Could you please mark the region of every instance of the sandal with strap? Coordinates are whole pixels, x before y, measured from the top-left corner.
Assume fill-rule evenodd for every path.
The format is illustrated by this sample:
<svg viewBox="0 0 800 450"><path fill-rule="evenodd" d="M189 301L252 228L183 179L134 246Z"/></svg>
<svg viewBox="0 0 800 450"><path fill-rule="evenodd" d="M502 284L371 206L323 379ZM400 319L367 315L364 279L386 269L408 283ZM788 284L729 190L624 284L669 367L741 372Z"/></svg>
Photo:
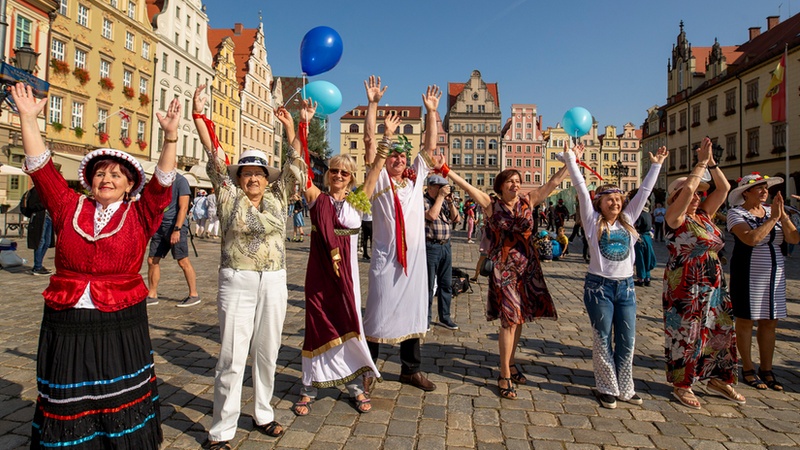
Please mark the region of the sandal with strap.
<svg viewBox="0 0 800 450"><path fill-rule="evenodd" d="M691 389L687 389L683 388L675 387L672 394L677 400L685 406L689 408L698 410L702 408L699 401Z"/></svg>
<svg viewBox="0 0 800 450"><path fill-rule="evenodd" d="M304 395L301 399L294 403L291 409L293 413L297 416L307 416L311 411L311 404L313 404L314 400ZM305 408L305 412L300 412L298 408ZM302 398L308 399L302 402Z"/></svg>
<svg viewBox="0 0 800 450"><path fill-rule="evenodd" d="M767 384L763 382L754 370L742 370L742 381L749 386L759 390L767 390Z"/></svg>
<svg viewBox="0 0 800 450"><path fill-rule="evenodd" d="M231 450L232 448L229 442L230 441L221 441L217 442L213 442L209 444L208 450Z"/></svg>
<svg viewBox="0 0 800 450"><path fill-rule="evenodd" d="M359 399L356 397L351 397L350 401L358 412L361 414L366 414L371 412L371 405L370 403L371 399L362 393L363 399Z"/></svg>
<svg viewBox="0 0 800 450"><path fill-rule="evenodd" d="M511 378L515 383L523 385L526 384L527 380L520 367L517 363L512 366L516 371L515 373L511 373Z"/></svg>
<svg viewBox="0 0 800 450"><path fill-rule="evenodd" d="M740 405L745 405L746 401L745 397L737 392L732 385L723 382L717 379L710 379L706 385L706 391L712 391L717 394Z"/></svg>
<svg viewBox="0 0 800 450"><path fill-rule="evenodd" d="M784 389L783 385L776 379L772 370L763 370L759 369L758 374L763 380L766 385L771 389L777 391L783 391Z"/></svg>
<svg viewBox="0 0 800 450"><path fill-rule="evenodd" d="M267 435L271 437L279 437L283 435L285 431L284 427L276 421L273 421L264 425L260 425L256 424L255 427L257 428ZM279 427L280 431L276 431Z"/></svg>
<svg viewBox="0 0 800 450"><path fill-rule="evenodd" d="M514 386L512 378L506 378L502 377L498 377L498 387L500 394L500 396L507 399L516 400L517 398L516 390ZM500 381L506 381L508 387L504 388L500 385Z"/></svg>

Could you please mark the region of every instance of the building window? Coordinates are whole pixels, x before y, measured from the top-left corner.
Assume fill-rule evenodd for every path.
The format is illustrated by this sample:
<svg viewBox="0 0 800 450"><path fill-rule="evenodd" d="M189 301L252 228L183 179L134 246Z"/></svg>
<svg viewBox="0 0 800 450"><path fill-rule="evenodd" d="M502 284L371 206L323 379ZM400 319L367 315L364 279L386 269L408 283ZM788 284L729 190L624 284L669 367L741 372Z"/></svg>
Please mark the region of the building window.
<svg viewBox="0 0 800 450"><path fill-rule="evenodd" d="M485 163L485 155L481 154L477 154L479 155L476 155L476 164L479 165L484 165Z"/></svg>
<svg viewBox="0 0 800 450"><path fill-rule="evenodd" d="M85 51L76 48L75 53L75 64L74 64L76 68L81 68L85 69L86 67L86 57L87 55Z"/></svg>
<svg viewBox="0 0 800 450"><path fill-rule="evenodd" d="M139 90L140 94L147 94L149 85L149 81L147 78L141 77L140 80L139 86Z"/></svg>
<svg viewBox="0 0 800 450"><path fill-rule="evenodd" d="M51 95L49 105L49 123L62 123L62 112L63 98L59 96Z"/></svg>
<svg viewBox="0 0 800 450"><path fill-rule="evenodd" d="M144 141L145 139L145 128L146 126L144 121L140 120L137 123L137 140L140 141Z"/></svg>
<svg viewBox="0 0 800 450"><path fill-rule="evenodd" d="M132 72L128 70L124 70L123 73L123 86L127 87L131 87L132 85Z"/></svg>
<svg viewBox="0 0 800 450"><path fill-rule="evenodd" d="M464 165L472 165L473 163L473 154L469 153L471 154L464 154Z"/></svg>
<svg viewBox="0 0 800 450"><path fill-rule="evenodd" d="M717 117L717 100L716 96L715 96L708 99L708 120L715 120Z"/></svg>
<svg viewBox="0 0 800 450"><path fill-rule="evenodd" d="M746 156L750 157L759 155L759 131L758 127L753 129L747 130L747 146L748 152Z"/></svg>
<svg viewBox="0 0 800 450"><path fill-rule="evenodd" d="M112 30L113 26L111 20L104 18L103 21L102 32L102 36L107 39L112 39Z"/></svg>
<svg viewBox="0 0 800 450"><path fill-rule="evenodd" d="M353 150L357 149L357 142L354 140L352 140L351 139L349 148Z"/></svg>
<svg viewBox="0 0 800 450"><path fill-rule="evenodd" d="M461 147L461 143L460 139L454 139L452 144L452 148L455 149L460 149Z"/></svg>
<svg viewBox="0 0 800 450"><path fill-rule="evenodd" d="M121 126L120 135L121 138L125 138L128 137L129 133L129 121L123 120L121 121L120 122Z"/></svg>
<svg viewBox="0 0 800 450"><path fill-rule="evenodd" d="M531 174L528 172L526 172L524 176L525 183L528 183L528 185L531 181Z"/></svg>
<svg viewBox="0 0 800 450"><path fill-rule="evenodd" d="M134 51L134 43L135 39L134 38L134 34L130 32L126 32L126 36L125 47L127 50Z"/></svg>
<svg viewBox="0 0 800 450"><path fill-rule="evenodd" d="M413 133L413 129L412 125L407 125L409 124L403 126L403 133L408 135Z"/></svg>
<svg viewBox="0 0 800 450"><path fill-rule="evenodd" d="M15 34L15 48L21 48L26 43L33 43L31 38L32 26L32 21L21 15L17 15Z"/></svg>
<svg viewBox="0 0 800 450"><path fill-rule="evenodd" d="M358 133L360 132L359 125L357 124L351 124L349 128L349 132L352 133Z"/></svg>
<svg viewBox="0 0 800 450"><path fill-rule="evenodd" d="M473 105L466 105L466 112L469 113L473 113Z"/></svg>
<svg viewBox="0 0 800 450"><path fill-rule="evenodd" d="M89 9L85 6L79 3L78 8L78 12L77 23L82 26L88 27L89 15Z"/></svg>
<svg viewBox="0 0 800 450"><path fill-rule="evenodd" d="M541 177L539 173L535 173L534 176L534 183L537 184L541 184Z"/></svg>
<svg viewBox="0 0 800 450"><path fill-rule="evenodd" d="M186 83L190 83L190 76L191 70L189 66L188 65L185 69L185 81Z"/></svg>
<svg viewBox="0 0 800 450"><path fill-rule="evenodd" d="M179 78L180 72L180 61L178 60L176 60L174 66L174 76L175 78Z"/></svg>
<svg viewBox="0 0 800 450"><path fill-rule="evenodd" d="M65 43L57 39L52 39L51 46L51 58L56 59L60 61L64 61L65 57Z"/></svg>
<svg viewBox="0 0 800 450"><path fill-rule="evenodd" d="M104 109L98 109L98 125L97 129L99 133L103 133L106 132L106 123L108 119L108 110Z"/></svg>
<svg viewBox="0 0 800 450"><path fill-rule="evenodd" d="M522 159L520 158L516 158L515 163L516 163L515 166L518 167L522 167Z"/></svg>
<svg viewBox="0 0 800 450"><path fill-rule="evenodd" d="M497 155L489 155L488 158L488 165L491 166L497 166L498 159Z"/></svg>
<svg viewBox="0 0 800 450"><path fill-rule="evenodd" d="M725 92L725 116L735 114L736 110L735 103L736 91L734 88Z"/></svg>
<svg viewBox="0 0 800 450"><path fill-rule="evenodd" d="M68 12L68 0L60 0L59 3L59 13L62 15L66 16Z"/></svg>
<svg viewBox="0 0 800 450"><path fill-rule="evenodd" d="M773 148L772 153L783 153L786 149L786 123L779 123L772 126L772 136Z"/></svg>
<svg viewBox="0 0 800 450"><path fill-rule="evenodd" d="M83 128L83 118L84 104L79 102L73 102L72 109L71 128L79 128L77 127Z"/></svg>
<svg viewBox="0 0 800 450"><path fill-rule="evenodd" d="M477 149L481 150L485 150L485 140L483 139L478 139L477 144Z"/></svg>
<svg viewBox="0 0 800 450"><path fill-rule="evenodd" d="M673 114L669 116L669 132L673 135L676 130L676 119L675 114Z"/></svg>
<svg viewBox="0 0 800 450"><path fill-rule="evenodd" d="M680 126L679 130L682 131L686 129L687 127L687 112L686 110L682 110L679 114L679 126Z"/></svg>
<svg viewBox="0 0 800 450"><path fill-rule="evenodd" d="M484 186L485 184L485 175L483 174L477 174L476 179L476 185L479 186Z"/></svg>
<svg viewBox="0 0 800 450"><path fill-rule="evenodd" d="M461 155L459 154L453 154L452 156L451 154L452 164L455 165L460 165Z"/></svg>
<svg viewBox="0 0 800 450"><path fill-rule="evenodd" d="M150 59L150 44L146 42L142 42L142 52L141 54L143 59L148 60Z"/></svg>
<svg viewBox="0 0 800 450"><path fill-rule="evenodd" d="M489 142L489 150L495 150L499 147L498 146L497 140L493 139L492 138Z"/></svg>
<svg viewBox="0 0 800 450"><path fill-rule="evenodd" d="M510 167L512 166L512 162L513 162L511 158L507 158L506 161L506 167Z"/></svg>
<svg viewBox="0 0 800 450"><path fill-rule="evenodd" d="M752 81L747 83L746 87L747 91L747 97L746 102L747 100L746 108L750 108L754 107L758 105L759 99L758 79Z"/></svg>
<svg viewBox="0 0 800 450"><path fill-rule="evenodd" d="M470 173L466 173L463 178L467 183L472 184L472 174Z"/></svg>
<svg viewBox="0 0 800 450"><path fill-rule="evenodd" d="M541 167L541 160L539 159L535 159L534 162L534 166L537 167Z"/></svg>
<svg viewBox="0 0 800 450"><path fill-rule="evenodd" d="M525 158L525 167L531 167L531 159L529 158Z"/></svg>
<svg viewBox="0 0 800 450"><path fill-rule="evenodd" d="M135 19L136 8L136 4L135 2L129 1L128 3L128 7L127 14L129 18L134 19Z"/></svg>
<svg viewBox="0 0 800 450"><path fill-rule="evenodd" d="M692 106L692 126L696 126L700 124L701 114L701 106L699 103Z"/></svg>
<svg viewBox="0 0 800 450"><path fill-rule="evenodd" d="M160 109L162 110L166 110L167 103L166 100L166 89L162 88L160 92L159 102L160 104Z"/></svg>
<svg viewBox="0 0 800 450"><path fill-rule="evenodd" d="M464 148L467 149L473 149L473 140L471 139L466 139Z"/></svg>
<svg viewBox="0 0 800 450"><path fill-rule="evenodd" d="M688 147L686 146L682 146L679 148L680 160L680 168L687 168L688 164Z"/></svg>
<svg viewBox="0 0 800 450"><path fill-rule="evenodd" d="M726 160L736 160L736 133L726 135Z"/></svg>
<svg viewBox="0 0 800 450"><path fill-rule="evenodd" d="M485 105L478 105L478 113L485 113Z"/></svg>
<svg viewBox="0 0 800 450"><path fill-rule="evenodd" d="M101 60L100 63L100 78L108 78L110 75L110 62L105 60Z"/></svg>
<svg viewBox="0 0 800 450"><path fill-rule="evenodd" d="M162 53L162 72L165 72L165 74L168 70L168 56L166 53Z"/></svg>
<svg viewBox="0 0 800 450"><path fill-rule="evenodd" d="M473 125L471 124L466 124L465 127L465 131L469 133L471 133L473 130Z"/></svg>

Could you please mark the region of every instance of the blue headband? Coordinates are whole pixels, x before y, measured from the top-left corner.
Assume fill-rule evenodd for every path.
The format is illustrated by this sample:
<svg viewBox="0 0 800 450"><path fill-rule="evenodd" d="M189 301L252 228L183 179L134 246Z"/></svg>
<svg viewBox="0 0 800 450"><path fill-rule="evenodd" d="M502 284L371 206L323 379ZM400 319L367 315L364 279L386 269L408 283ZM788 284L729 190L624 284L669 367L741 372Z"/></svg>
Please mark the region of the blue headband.
<svg viewBox="0 0 800 450"><path fill-rule="evenodd" d="M611 194L622 194L625 192L624 191L618 188L612 188L600 192L595 194L596 196Z"/></svg>

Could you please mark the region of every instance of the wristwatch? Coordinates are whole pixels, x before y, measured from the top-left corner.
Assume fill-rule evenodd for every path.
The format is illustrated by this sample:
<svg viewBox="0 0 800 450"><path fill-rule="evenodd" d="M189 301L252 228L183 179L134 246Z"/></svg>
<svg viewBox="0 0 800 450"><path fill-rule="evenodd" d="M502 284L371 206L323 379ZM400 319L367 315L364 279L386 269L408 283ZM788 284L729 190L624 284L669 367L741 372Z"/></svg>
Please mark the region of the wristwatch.
<svg viewBox="0 0 800 450"><path fill-rule="evenodd" d="M181 227L175 227L173 230L173 232L179 232L181 231Z"/></svg>

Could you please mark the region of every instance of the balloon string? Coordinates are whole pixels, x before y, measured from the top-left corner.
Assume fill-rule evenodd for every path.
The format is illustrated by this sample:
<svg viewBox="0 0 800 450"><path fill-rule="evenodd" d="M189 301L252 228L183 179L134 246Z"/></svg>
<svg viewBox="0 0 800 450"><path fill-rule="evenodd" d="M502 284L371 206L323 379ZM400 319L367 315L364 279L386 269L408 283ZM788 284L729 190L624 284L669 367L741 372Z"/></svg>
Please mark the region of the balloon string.
<svg viewBox="0 0 800 450"><path fill-rule="evenodd" d="M288 105L291 100L300 93L302 89L301 88L297 88L294 94L287 99L287 101L283 104L284 108Z"/></svg>

